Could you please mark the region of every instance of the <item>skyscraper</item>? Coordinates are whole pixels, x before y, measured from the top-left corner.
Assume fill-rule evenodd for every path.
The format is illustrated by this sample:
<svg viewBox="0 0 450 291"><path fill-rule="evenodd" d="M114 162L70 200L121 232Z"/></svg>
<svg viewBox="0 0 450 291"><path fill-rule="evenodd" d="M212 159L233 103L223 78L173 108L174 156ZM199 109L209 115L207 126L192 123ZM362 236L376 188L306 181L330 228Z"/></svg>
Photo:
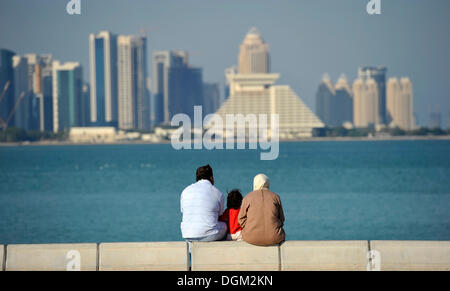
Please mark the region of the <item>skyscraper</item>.
<svg viewBox="0 0 450 291"><path fill-rule="evenodd" d="M18 106L14 115L15 122L15 126L29 131L30 127L29 119L31 115L30 101L32 92L28 81L29 77L28 72L28 62L26 57L15 55L13 57L14 79L14 86L15 102L18 102L19 98L22 98Z"/></svg>
<svg viewBox="0 0 450 291"><path fill-rule="evenodd" d="M258 30L254 27L252 27L246 36L243 42L240 47L239 60L238 59L239 67L239 74L258 73L270 73L270 63L269 46L265 43Z"/></svg>
<svg viewBox="0 0 450 291"><path fill-rule="evenodd" d="M450 112L448 112L447 115L447 130L450 130Z"/></svg>
<svg viewBox="0 0 450 291"><path fill-rule="evenodd" d="M193 67L188 64L188 55L186 51L157 51L153 53L153 69L155 109L155 124L162 123L169 123L173 115L180 113L187 113L190 117L193 113L193 105L202 105L203 101L203 86L202 69Z"/></svg>
<svg viewBox="0 0 450 291"><path fill-rule="evenodd" d="M81 109L80 120L80 126L85 127L91 125L90 112L90 99L91 101L90 94L90 87L88 83L84 83L82 87L82 92L80 105Z"/></svg>
<svg viewBox="0 0 450 291"><path fill-rule="evenodd" d="M441 112L431 112L429 115L429 120L428 127L431 129L437 128L441 128L442 124L442 117Z"/></svg>
<svg viewBox="0 0 450 291"><path fill-rule="evenodd" d="M321 82L319 85L316 95L316 113L323 123L328 126L333 126L333 119L332 114L333 114L332 99L335 94L335 90L330 79L328 74L324 74Z"/></svg>
<svg viewBox="0 0 450 291"><path fill-rule="evenodd" d="M39 56L39 61L36 66L35 71L35 80L36 78L35 92L36 98L38 101L37 103L39 107L37 115L39 119L39 121L35 123L39 124L39 131L53 131L53 114L52 81L52 65L53 59L52 55L45 54Z"/></svg>
<svg viewBox="0 0 450 291"><path fill-rule="evenodd" d="M274 85L275 81L279 78L279 74L233 74L228 76L230 83L230 96L216 113L225 121L228 114L236 115L241 114L245 116L251 114L257 116L264 113L268 118L270 124L270 114L277 114L279 117L279 125L278 129L280 138L287 139L302 137L312 137L314 128L321 128L325 126L317 117L292 90L288 85ZM269 135L274 129L269 127ZM234 136L235 132L227 133Z"/></svg>
<svg viewBox="0 0 450 291"><path fill-rule="evenodd" d="M353 93L348 83L346 76L343 73L338 80L335 86L335 95L334 100L335 108L334 121L337 126L342 126L345 122L349 122L353 123Z"/></svg>
<svg viewBox="0 0 450 291"><path fill-rule="evenodd" d="M344 74L339 78L335 86L333 86L329 77L326 73L319 86L316 96L316 112L319 118L328 126L334 127L341 126L344 122L353 122L353 105L352 92Z"/></svg>
<svg viewBox="0 0 450 291"><path fill-rule="evenodd" d="M90 94L91 122L96 125L104 125L117 126L118 112L118 100L117 67L117 37L113 34L107 31L101 31L98 35L90 34L89 38L90 48Z"/></svg>
<svg viewBox="0 0 450 291"><path fill-rule="evenodd" d="M81 126L82 107L81 103L82 93L82 87L83 83L82 78L82 69L80 63L76 62L70 62L61 64L59 61L53 61L53 74L52 78L53 84L53 131L56 132L67 130L71 127Z"/></svg>
<svg viewBox="0 0 450 291"><path fill-rule="evenodd" d="M219 107L221 103L220 102L220 95L219 84L217 83L203 83L203 114L207 114L214 113Z"/></svg>
<svg viewBox="0 0 450 291"><path fill-rule="evenodd" d="M168 100L167 107L168 115L165 121L170 122L171 118L178 113L182 113L186 114L193 119L194 113L194 106L203 106L203 76L202 69L185 65L183 66L174 66L169 68L168 73Z"/></svg>
<svg viewBox="0 0 450 291"><path fill-rule="evenodd" d="M149 129L150 119L150 102L146 87L147 72L146 65L147 56L146 37L134 36L125 36L121 35L117 37L118 49L118 120L119 128L124 129L138 129L145 130Z"/></svg>
<svg viewBox="0 0 450 291"><path fill-rule="evenodd" d="M165 92L167 92L166 88L167 72L167 68L169 68L171 64L172 53L168 51L157 51L152 54L153 62L153 83L154 81L153 90L153 110L154 120L153 124L157 125L165 121L165 110L166 96Z"/></svg>
<svg viewBox="0 0 450 291"><path fill-rule="evenodd" d="M0 101L0 118L6 123L10 115L14 108L15 103L14 82L13 55L14 57L15 53L9 50L4 49L0 49L0 97L3 93L3 97ZM14 120L12 117L8 125L14 125ZM0 127L4 127L4 123L0 123Z"/></svg>
<svg viewBox="0 0 450 291"><path fill-rule="evenodd" d="M226 69L225 70L225 79L224 94L223 99L221 102L221 104L226 101L230 94L230 87L229 78L226 76L231 75L239 73L238 72L237 66L233 65L233 66Z"/></svg>
<svg viewBox="0 0 450 291"><path fill-rule="evenodd" d="M387 67L360 67L358 70L358 77L365 82L371 79L375 81L377 87L378 97L378 123L386 124L386 77Z"/></svg>
<svg viewBox="0 0 450 291"><path fill-rule="evenodd" d="M26 54L23 56L14 56L13 60L15 84L15 97L17 105L15 116L16 126L28 130L51 131L52 117L53 119L52 105L51 80L43 80L52 76L52 55L46 55ZM46 88L44 86L51 86Z"/></svg>
<svg viewBox="0 0 450 291"><path fill-rule="evenodd" d="M53 72L51 64L47 65L42 71L42 97L41 108L42 110L40 115L41 121L41 131L53 131ZM89 112L86 113L89 114Z"/></svg>
<svg viewBox="0 0 450 291"><path fill-rule="evenodd" d="M398 127L404 130L413 130L415 126L413 108L413 90L411 81L407 78L401 78L400 83L397 78L389 78L387 84L386 96L387 108L387 122L389 126L394 127Z"/></svg>
<svg viewBox="0 0 450 291"><path fill-rule="evenodd" d="M374 79L370 78L365 81L358 77L353 84L353 122L355 127L375 127L379 122L379 112L378 107L379 103L378 98L379 95L378 90L378 85Z"/></svg>

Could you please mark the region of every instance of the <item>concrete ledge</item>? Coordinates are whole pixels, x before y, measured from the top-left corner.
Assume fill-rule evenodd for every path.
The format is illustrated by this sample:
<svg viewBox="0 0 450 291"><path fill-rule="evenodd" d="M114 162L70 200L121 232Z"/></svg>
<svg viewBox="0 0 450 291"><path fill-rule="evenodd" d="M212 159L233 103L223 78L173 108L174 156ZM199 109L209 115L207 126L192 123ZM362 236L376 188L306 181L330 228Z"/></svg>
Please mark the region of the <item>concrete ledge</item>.
<svg viewBox="0 0 450 291"><path fill-rule="evenodd" d="M147 243L104 243L100 244L99 253L99 271L107 270L111 271L118 270L158 270L173 271L177 270L184 271L188 271L188 256L187 243L183 242L151 242Z"/></svg>
<svg viewBox="0 0 450 291"><path fill-rule="evenodd" d="M270 271L276 271L280 269L279 252L279 245L264 247L251 245L245 242L224 241L218 242L192 242L191 251L191 266L193 271L224 271L228 270L239 271L243 270L248 271L257 271L261 270Z"/></svg>
<svg viewBox="0 0 450 291"><path fill-rule="evenodd" d="M431 270L436 271L450 270L450 241L371 241L370 246L371 250L375 250L379 252L380 256L380 262L381 270L399 271L420 270L427 271Z"/></svg>
<svg viewBox="0 0 450 291"><path fill-rule="evenodd" d="M281 252L281 270L291 271L330 270L334 271L347 270L366 270L368 262L367 254L368 250L368 241L286 241L280 246Z"/></svg>
<svg viewBox="0 0 450 291"><path fill-rule="evenodd" d="M83 270L95 271L97 264L97 245L95 244L56 244L16 245L8 245L7 250L6 271L66 271L68 263L72 261L71 257L67 258L69 251L74 250L80 252L80 269Z"/></svg>
<svg viewBox="0 0 450 291"><path fill-rule="evenodd" d="M372 269L391 270L430 270L434 271L445 270L450 270L450 241L373 241L369 242L365 241L287 241L278 246L261 247L242 242L193 242L191 246L191 269L195 271L200 270L212 271L293 270L366 270L369 263L368 252L370 247L372 258ZM65 271L70 263L74 261L74 255L67 256L72 249L80 254L80 270L189 270L187 242L146 242L142 243L118 243L84 244L0 245L0 270L13 271Z"/></svg>
<svg viewBox="0 0 450 291"><path fill-rule="evenodd" d="M3 245L0 245L0 271L3 271L4 269L4 259L5 261L4 254L4 250L5 250Z"/></svg>

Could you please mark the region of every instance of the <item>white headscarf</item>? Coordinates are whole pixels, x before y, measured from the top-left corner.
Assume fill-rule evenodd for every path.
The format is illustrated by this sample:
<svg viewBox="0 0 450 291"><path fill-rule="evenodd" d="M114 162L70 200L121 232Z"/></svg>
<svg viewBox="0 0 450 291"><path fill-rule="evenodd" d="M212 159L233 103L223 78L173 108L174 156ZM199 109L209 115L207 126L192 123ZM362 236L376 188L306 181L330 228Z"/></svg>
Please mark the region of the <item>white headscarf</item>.
<svg viewBox="0 0 450 291"><path fill-rule="evenodd" d="M264 188L265 189L269 189L270 185L270 181L268 177L266 175L262 174L259 174L254 177L253 186L253 190L259 190Z"/></svg>

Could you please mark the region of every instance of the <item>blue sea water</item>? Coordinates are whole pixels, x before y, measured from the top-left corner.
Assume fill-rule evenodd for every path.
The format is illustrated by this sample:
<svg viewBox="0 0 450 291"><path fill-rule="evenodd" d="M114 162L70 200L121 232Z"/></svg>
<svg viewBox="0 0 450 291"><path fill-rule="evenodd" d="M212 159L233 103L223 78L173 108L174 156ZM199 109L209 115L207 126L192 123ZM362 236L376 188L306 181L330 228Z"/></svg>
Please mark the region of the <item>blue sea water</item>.
<svg viewBox="0 0 450 291"><path fill-rule="evenodd" d="M265 173L270 177L272 190L280 195L286 217L285 228L289 240L450 240L450 141L424 140L420 141L402 141L294 142L280 143L280 157L273 161L261 161L259 150L192 150L176 151L169 145L152 145L32 146L0 147L0 243L37 243L143 241L181 241L179 198L184 187L194 182L196 167L209 163L213 168L217 187L224 192L238 187L245 194L251 190L254 174Z"/></svg>

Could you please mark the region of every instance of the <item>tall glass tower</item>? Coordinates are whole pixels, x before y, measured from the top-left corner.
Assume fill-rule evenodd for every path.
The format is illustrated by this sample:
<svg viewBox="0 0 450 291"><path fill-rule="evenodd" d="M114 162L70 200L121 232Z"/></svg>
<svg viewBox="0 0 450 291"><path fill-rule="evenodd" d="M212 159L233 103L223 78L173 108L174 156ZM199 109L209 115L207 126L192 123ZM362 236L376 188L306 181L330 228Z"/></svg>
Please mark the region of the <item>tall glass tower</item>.
<svg viewBox="0 0 450 291"><path fill-rule="evenodd" d="M103 125L117 126L118 112L118 100L117 67L117 37L113 34L107 31L101 31L98 35L90 34L89 38L90 48L90 82L91 88L90 92L91 100L90 104L91 114L91 122L96 125Z"/></svg>
<svg viewBox="0 0 450 291"><path fill-rule="evenodd" d="M72 127L82 126L83 109L82 104L82 87L83 83L82 76L82 71L80 63L76 62L70 62L62 64L58 61L53 61L53 74L52 78L53 84L53 128L54 132L64 131Z"/></svg>
<svg viewBox="0 0 450 291"><path fill-rule="evenodd" d="M128 36L120 35L117 42L118 46L118 124L120 129L135 129L148 130L150 122L150 101L147 92L146 82L147 80L147 68L146 70L147 58L146 37L136 36Z"/></svg>
<svg viewBox="0 0 450 291"><path fill-rule="evenodd" d="M14 78L13 61L13 57L15 53L9 50L4 49L0 49L0 94L4 93L3 97L0 104L0 116L5 123L14 107L15 96L14 91ZM12 119L8 125L13 125L15 119ZM0 127L2 127L1 123Z"/></svg>

